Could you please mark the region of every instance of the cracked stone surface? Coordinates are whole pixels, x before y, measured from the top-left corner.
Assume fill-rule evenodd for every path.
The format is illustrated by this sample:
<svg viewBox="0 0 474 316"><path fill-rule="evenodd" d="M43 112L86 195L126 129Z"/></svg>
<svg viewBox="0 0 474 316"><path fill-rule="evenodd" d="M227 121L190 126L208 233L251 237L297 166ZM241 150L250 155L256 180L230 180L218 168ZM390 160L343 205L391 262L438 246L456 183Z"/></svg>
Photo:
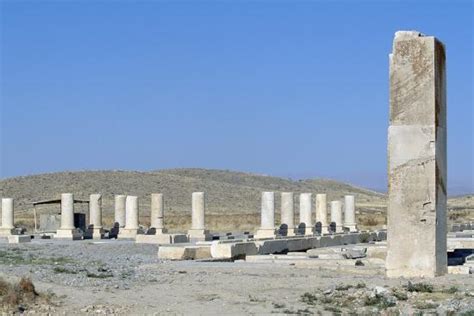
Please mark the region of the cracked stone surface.
<svg viewBox="0 0 474 316"><path fill-rule="evenodd" d="M393 50L390 56L390 125L388 131L388 172L389 186L387 276L392 277L433 277L447 272L446 243L446 138L445 59L444 46L436 38L413 31L397 32L393 44Z"/></svg>

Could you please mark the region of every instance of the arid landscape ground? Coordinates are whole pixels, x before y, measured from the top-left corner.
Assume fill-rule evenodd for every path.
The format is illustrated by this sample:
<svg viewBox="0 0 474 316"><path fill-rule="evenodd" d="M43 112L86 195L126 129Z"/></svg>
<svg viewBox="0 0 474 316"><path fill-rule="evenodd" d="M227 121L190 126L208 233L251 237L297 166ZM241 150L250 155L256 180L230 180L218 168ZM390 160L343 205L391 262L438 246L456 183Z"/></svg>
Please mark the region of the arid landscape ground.
<svg viewBox="0 0 474 316"><path fill-rule="evenodd" d="M460 275L448 275L432 280L386 279L382 265L337 267L329 264L322 266L301 266L297 264L272 262L253 263L244 261L228 262L162 261L157 258L157 245L137 245L127 241L94 242L90 241L62 242L55 241L16 246L1 246L0 275L5 281L17 282L20 276L31 278L38 294L9 305L4 301L4 310L16 311L25 310L27 314L45 314L81 315L106 314L135 315L149 314L160 315L232 315L293 314L302 315L325 314L397 314L401 312L405 314L454 314L472 315L474 311L474 278Z"/></svg>
<svg viewBox="0 0 474 316"><path fill-rule="evenodd" d="M0 244L0 293L3 311L37 314L146 314L169 315L196 314L297 314L301 315L324 314L377 314L456 313L470 315L474 312L474 278L460 275L449 275L433 280L386 279L381 261L356 264L355 260L347 265L298 265L294 261L236 262L164 261L157 259L157 245L141 245L119 240L85 241L36 240L31 243L18 245ZM62 173L13 178L2 180L0 195L16 197L16 223L32 229L32 201L59 197L60 192L72 192L80 199L87 199L90 193L103 193L106 224L112 222L113 194L137 194L140 198L140 219L143 226L149 223L149 193L160 192L165 194L166 225L176 231L185 231L190 225L190 198L193 191L207 191L207 226L214 231L254 230L259 224L261 191L280 191L328 193L328 200L340 199L346 194L355 194L358 224L363 228L374 229L385 224L386 198L385 194L329 180L308 180L296 181L268 176L226 171L195 169L180 169L144 173L118 171ZM472 195L449 199L449 222L463 222L474 219L474 199ZM40 212L59 212L57 205L40 209ZM77 210L87 213L87 209L79 206Z"/></svg>

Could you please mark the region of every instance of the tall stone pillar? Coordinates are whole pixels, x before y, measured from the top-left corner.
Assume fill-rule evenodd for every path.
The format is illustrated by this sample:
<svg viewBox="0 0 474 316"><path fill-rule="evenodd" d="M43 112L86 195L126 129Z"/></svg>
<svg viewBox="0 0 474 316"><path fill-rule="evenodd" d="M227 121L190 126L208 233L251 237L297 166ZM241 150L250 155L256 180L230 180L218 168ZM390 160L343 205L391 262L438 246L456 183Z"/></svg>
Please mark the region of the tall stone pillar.
<svg viewBox="0 0 474 316"><path fill-rule="evenodd" d="M166 232L165 228L164 227L164 203L163 194L159 193L153 193L155 194L151 194L151 227L156 229L156 234L161 234Z"/></svg>
<svg viewBox="0 0 474 316"><path fill-rule="evenodd" d="M115 210L114 215L115 219L114 222L119 224L120 229L121 228L125 227L125 223L126 205L126 195L115 195L115 201L114 206Z"/></svg>
<svg viewBox="0 0 474 316"><path fill-rule="evenodd" d="M352 195L346 195L344 198L344 227L349 229L350 232L358 232L357 227L355 213L355 197Z"/></svg>
<svg viewBox="0 0 474 316"><path fill-rule="evenodd" d="M262 192L261 211L261 225L255 234L255 238L271 238L275 237L275 219L274 217L275 213L274 192Z"/></svg>
<svg viewBox="0 0 474 316"><path fill-rule="evenodd" d="M390 124L388 130L388 193L389 197L388 208L388 247L386 263L387 277L432 277L445 274L447 270L447 239L446 198L447 186L446 121L446 93L445 52L444 45L435 38L413 31L402 31L395 34L392 53L390 57Z"/></svg>
<svg viewBox="0 0 474 316"><path fill-rule="evenodd" d="M342 205L341 201L331 201L331 210L330 208L331 216L331 222L336 224L335 225L335 233L341 233L343 232L342 219Z"/></svg>
<svg viewBox="0 0 474 316"><path fill-rule="evenodd" d="M188 232L189 239L192 241L200 241L211 240L212 236L210 235L208 230L205 229L205 192L193 192L192 195L192 223L191 228Z"/></svg>
<svg viewBox="0 0 474 316"><path fill-rule="evenodd" d="M92 239L100 239L103 237L102 216L102 194L91 194L89 201L89 209L90 225L92 225Z"/></svg>
<svg viewBox="0 0 474 316"><path fill-rule="evenodd" d="M14 202L12 198L2 198L2 224L0 227L0 236L7 236L12 235L14 228Z"/></svg>
<svg viewBox="0 0 474 316"><path fill-rule="evenodd" d="M61 196L61 224L60 229L57 230L55 238L74 239L79 239L80 237L76 231L74 224L74 197L72 193L62 193Z"/></svg>
<svg viewBox="0 0 474 316"><path fill-rule="evenodd" d="M304 231L300 232L304 234L305 235L313 235L314 231L312 221L312 194L310 193L301 193L300 196L300 223L300 227L304 227Z"/></svg>
<svg viewBox="0 0 474 316"><path fill-rule="evenodd" d="M294 211L294 196L293 192L281 192L281 219L282 229L286 232L286 236L295 236Z"/></svg>
<svg viewBox="0 0 474 316"><path fill-rule="evenodd" d="M126 209L125 216L125 227L119 230L118 238L135 238L138 233L139 225L139 205L137 196L127 196L125 203L126 204L125 211Z"/></svg>
<svg viewBox="0 0 474 316"><path fill-rule="evenodd" d="M317 194L316 197L316 220L317 226L321 226L321 234L328 234L329 232L329 225L327 217L327 195L325 194Z"/></svg>

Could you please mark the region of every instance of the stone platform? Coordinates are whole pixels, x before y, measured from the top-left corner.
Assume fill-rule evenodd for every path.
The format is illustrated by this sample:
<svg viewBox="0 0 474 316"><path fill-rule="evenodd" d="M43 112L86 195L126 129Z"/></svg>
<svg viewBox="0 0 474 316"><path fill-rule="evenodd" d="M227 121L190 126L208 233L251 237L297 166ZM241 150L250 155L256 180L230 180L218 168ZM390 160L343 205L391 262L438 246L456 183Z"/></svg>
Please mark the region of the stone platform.
<svg viewBox="0 0 474 316"><path fill-rule="evenodd" d="M136 236L135 241L136 243L153 244L166 244L185 243L189 242L187 235L183 234L172 234L162 233L164 234L160 234L150 235L140 234Z"/></svg>
<svg viewBox="0 0 474 316"><path fill-rule="evenodd" d="M386 240L386 231L379 231L377 232L366 232L328 235L324 236L299 236L280 238L235 240L216 241L210 242L199 242L195 244L189 244L175 245L159 248L158 255L160 259L182 260L205 259L201 257L193 257L194 246L202 249L206 248L209 253L209 258L222 259L239 259L251 255L284 254L289 252L304 251L309 249L362 243Z"/></svg>

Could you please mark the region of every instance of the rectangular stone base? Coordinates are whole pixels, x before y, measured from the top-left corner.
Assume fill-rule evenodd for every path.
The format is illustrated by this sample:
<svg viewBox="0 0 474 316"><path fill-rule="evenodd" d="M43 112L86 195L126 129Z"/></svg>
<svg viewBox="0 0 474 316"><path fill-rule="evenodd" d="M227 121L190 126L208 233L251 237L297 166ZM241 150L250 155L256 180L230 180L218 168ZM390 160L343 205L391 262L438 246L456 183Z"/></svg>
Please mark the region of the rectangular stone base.
<svg viewBox="0 0 474 316"><path fill-rule="evenodd" d="M255 239L272 238L276 238L275 229L258 229L255 235L254 236Z"/></svg>
<svg viewBox="0 0 474 316"><path fill-rule="evenodd" d="M158 250L158 258L164 260L185 260L204 259L211 258L210 246L206 245L200 246L184 245L182 246L160 246Z"/></svg>
<svg viewBox="0 0 474 316"><path fill-rule="evenodd" d="M31 236L29 235L10 235L12 236L8 236L8 242L11 244L17 244L22 243L31 242Z"/></svg>
<svg viewBox="0 0 474 316"><path fill-rule="evenodd" d="M99 240L103 238L104 234L104 232L102 228L95 228L93 229L92 230L92 239L94 239Z"/></svg>
<svg viewBox="0 0 474 316"><path fill-rule="evenodd" d="M0 228L0 236L8 236L13 235L14 229Z"/></svg>
<svg viewBox="0 0 474 316"><path fill-rule="evenodd" d="M120 228L119 233L117 238L120 239L134 239L137 237L138 233L138 229L130 229Z"/></svg>
<svg viewBox="0 0 474 316"><path fill-rule="evenodd" d="M183 234L163 234L149 235L145 235L139 234L138 236L137 234L135 241L136 243L157 244L166 244L185 243L189 241L187 235Z"/></svg>
<svg viewBox="0 0 474 316"><path fill-rule="evenodd" d="M213 258L229 259L233 259L243 257L247 255L256 255L258 252L257 245L253 242L225 242L213 241L211 247L211 254Z"/></svg>
<svg viewBox="0 0 474 316"><path fill-rule="evenodd" d="M83 234L74 229L58 229L55 235L54 236L55 239L62 239L77 240L81 240L83 236Z"/></svg>
<svg viewBox="0 0 474 316"><path fill-rule="evenodd" d="M354 234L347 234L323 236L297 237L272 239L250 240L246 241L242 240L228 241L197 242L196 245L187 244L167 246L159 246L158 255L160 259L181 260L203 259L209 257L221 259L237 259L245 256L272 254L277 254L306 251L310 249L326 247L342 246L348 244L357 244L362 235L359 232ZM370 240L385 239L385 235L378 236L379 232L366 233L365 239ZM354 266L354 261L344 259Z"/></svg>
<svg viewBox="0 0 474 316"><path fill-rule="evenodd" d="M306 236L310 236L314 235L314 229L311 227L306 227L304 231L304 235Z"/></svg>
<svg viewBox="0 0 474 316"><path fill-rule="evenodd" d="M208 241L212 240L212 236L209 232L208 230L195 229L192 229L188 230L188 237L190 241Z"/></svg>

